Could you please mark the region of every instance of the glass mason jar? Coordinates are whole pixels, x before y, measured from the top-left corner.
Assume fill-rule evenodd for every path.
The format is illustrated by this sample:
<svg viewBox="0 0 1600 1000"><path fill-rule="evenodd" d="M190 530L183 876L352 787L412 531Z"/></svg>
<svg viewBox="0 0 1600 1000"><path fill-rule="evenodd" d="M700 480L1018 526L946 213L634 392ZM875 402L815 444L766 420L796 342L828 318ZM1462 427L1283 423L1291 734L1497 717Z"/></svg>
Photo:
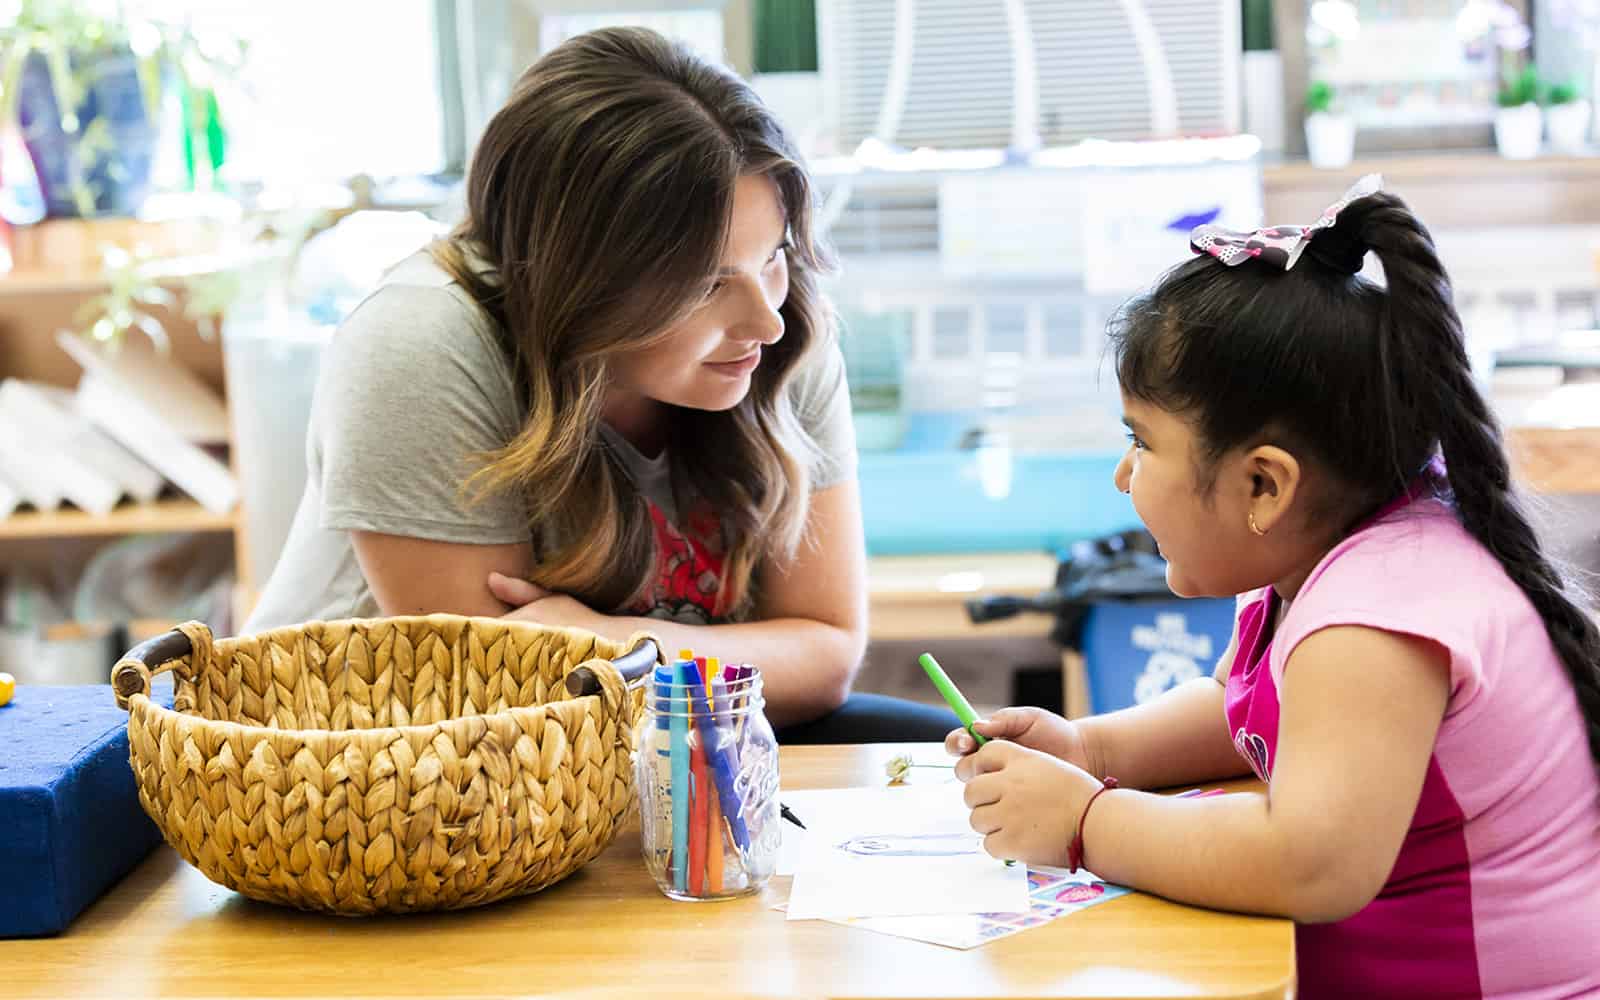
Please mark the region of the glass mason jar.
<svg viewBox="0 0 1600 1000"><path fill-rule="evenodd" d="M765 712L760 671L748 666L717 667L713 659L709 690L694 662L660 666L646 683L643 714L636 731L635 784L639 797L642 847L646 863L659 888L670 898L688 900L730 898L757 892L775 872L780 839L778 746Z"/></svg>

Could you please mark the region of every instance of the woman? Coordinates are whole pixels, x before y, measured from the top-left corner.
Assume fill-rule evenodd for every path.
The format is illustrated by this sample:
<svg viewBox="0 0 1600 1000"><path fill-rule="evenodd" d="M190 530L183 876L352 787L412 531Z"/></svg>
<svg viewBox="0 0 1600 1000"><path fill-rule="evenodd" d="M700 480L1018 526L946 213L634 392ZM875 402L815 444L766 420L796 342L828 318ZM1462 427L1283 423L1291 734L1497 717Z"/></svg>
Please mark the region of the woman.
<svg viewBox="0 0 1600 1000"><path fill-rule="evenodd" d="M949 713L862 695L846 701L866 644L864 548L847 389L827 305L816 283L827 262L811 231L810 184L782 127L740 79L647 30L611 29L571 39L531 67L481 137L467 183L467 217L449 238L401 264L344 325L325 357L308 439L309 482L283 555L246 630L308 620L444 611L579 626L620 640L647 627L667 646L763 666L769 715L789 740L939 739L949 727Z"/></svg>

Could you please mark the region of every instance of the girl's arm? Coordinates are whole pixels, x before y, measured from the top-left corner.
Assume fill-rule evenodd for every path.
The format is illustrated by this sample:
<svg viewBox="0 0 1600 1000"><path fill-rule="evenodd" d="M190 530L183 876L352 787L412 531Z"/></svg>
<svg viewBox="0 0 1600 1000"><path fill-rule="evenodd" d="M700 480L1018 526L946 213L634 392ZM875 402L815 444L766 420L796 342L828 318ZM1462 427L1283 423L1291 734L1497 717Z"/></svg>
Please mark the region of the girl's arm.
<svg viewBox="0 0 1600 1000"><path fill-rule="evenodd" d="M1236 654L1238 625L1217 664L1212 677L1187 682L1142 705L1077 721L1096 776L1114 775L1123 786L1131 788L1158 788L1243 775L1250 769L1235 749L1224 712L1224 687Z"/></svg>
<svg viewBox="0 0 1600 1000"><path fill-rule="evenodd" d="M1213 779L1235 777L1249 772L1245 761L1234 749L1225 718L1224 691L1237 648L1237 621L1234 633L1209 679L1197 679L1171 689L1154 700L1119 711L1070 721L1057 714L1033 707L1007 708L978 723L974 730L985 738L1006 740L1047 753L1087 770L1096 777L1115 776L1123 788L1158 788ZM945 747L953 756L971 754L976 748L970 735L959 729L948 734Z"/></svg>
<svg viewBox="0 0 1600 1000"><path fill-rule="evenodd" d="M681 624L653 618L603 615L562 594L534 600L507 615L548 624L579 626L620 641L643 629L659 635L669 656L684 647L731 662L748 662L761 667L768 717L779 726L818 718L842 704L857 673L866 643L866 583L865 552L858 487L852 479L812 494L805 539L788 565L765 567L756 582L757 603L751 622L704 626ZM501 588L501 597L515 597L509 588Z"/></svg>
<svg viewBox="0 0 1600 1000"><path fill-rule="evenodd" d="M1432 642L1367 628L1342 626L1316 632L1298 644L1284 670L1278 742L1269 792L1174 800L1122 789L1101 795L1084 821L1085 865L1108 880L1203 906L1281 915L1308 923L1342 920L1372 901L1391 872L1418 803L1449 694L1448 654ZM1097 779L1045 755L996 741L961 764L974 827L990 836L985 845L995 855L1060 864Z"/></svg>

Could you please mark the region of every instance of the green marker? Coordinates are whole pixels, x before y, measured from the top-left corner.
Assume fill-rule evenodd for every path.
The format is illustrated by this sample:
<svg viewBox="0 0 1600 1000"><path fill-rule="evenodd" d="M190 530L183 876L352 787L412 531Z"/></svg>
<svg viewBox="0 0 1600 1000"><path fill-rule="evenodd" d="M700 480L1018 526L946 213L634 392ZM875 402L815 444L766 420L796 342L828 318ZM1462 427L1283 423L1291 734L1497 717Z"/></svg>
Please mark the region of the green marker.
<svg viewBox="0 0 1600 1000"><path fill-rule="evenodd" d="M976 713L970 704L955 686L931 654L925 653L920 655L919 662L965 728L980 747L987 743L987 739L972 729L978 718ZM1004 864L1008 867L1012 867L1016 864L1015 860L1005 860Z"/></svg>
<svg viewBox="0 0 1600 1000"><path fill-rule="evenodd" d="M919 662L939 692L955 713L962 725L972 736L978 746L984 745L987 741L985 737L976 733L972 727L978 720L978 716L970 704L952 682L931 654L924 653L919 656Z"/></svg>

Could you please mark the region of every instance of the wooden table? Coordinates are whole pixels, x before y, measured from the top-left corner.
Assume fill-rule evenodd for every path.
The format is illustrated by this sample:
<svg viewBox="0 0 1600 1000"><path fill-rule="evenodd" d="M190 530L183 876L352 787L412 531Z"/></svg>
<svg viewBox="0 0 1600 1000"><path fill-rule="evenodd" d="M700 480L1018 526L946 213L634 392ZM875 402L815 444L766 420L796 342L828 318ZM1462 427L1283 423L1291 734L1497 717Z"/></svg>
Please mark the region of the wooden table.
<svg viewBox="0 0 1600 1000"><path fill-rule="evenodd" d="M1190 908L1140 894L1118 899L967 952L819 922L790 922L772 907L787 897L788 879L777 879L759 896L719 903L683 904L662 897L642 864L636 823L590 866L542 893L481 909L449 914L356 920L321 917L252 902L211 883L163 846L57 939L0 942L0 976L7 998L82 997L504 996L529 994L574 996L1037 997L1201 996L1206 997L1286 997L1292 992L1294 967L1292 923ZM905 746L797 747L783 750L785 788L819 788L882 784L885 760Z"/></svg>

